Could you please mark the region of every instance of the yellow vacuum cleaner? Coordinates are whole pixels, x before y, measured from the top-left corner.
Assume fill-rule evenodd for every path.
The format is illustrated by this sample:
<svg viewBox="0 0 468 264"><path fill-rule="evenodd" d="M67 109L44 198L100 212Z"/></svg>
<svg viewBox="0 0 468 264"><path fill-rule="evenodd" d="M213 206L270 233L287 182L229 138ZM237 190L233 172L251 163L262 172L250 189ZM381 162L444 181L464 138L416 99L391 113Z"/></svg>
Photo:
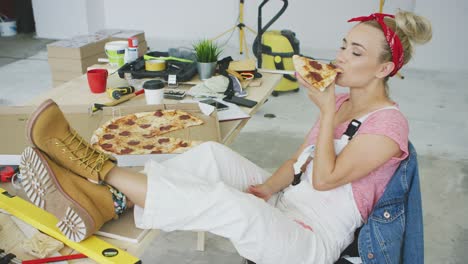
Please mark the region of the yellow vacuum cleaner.
<svg viewBox="0 0 468 264"><path fill-rule="evenodd" d="M299 53L299 40L296 38L295 33L289 30L276 30L266 31L284 12L288 5L288 0L283 0L283 5L279 12L262 28L262 8L270 0L264 0L260 5L258 11L258 34L254 42L253 47L254 53L257 59L259 69L260 68L275 70L289 70L294 71L294 67L292 61L292 56ZM278 96L280 92L294 91L295 92L299 91L299 86L296 78L292 75L285 74L279 83L275 88L272 94L274 96Z"/></svg>

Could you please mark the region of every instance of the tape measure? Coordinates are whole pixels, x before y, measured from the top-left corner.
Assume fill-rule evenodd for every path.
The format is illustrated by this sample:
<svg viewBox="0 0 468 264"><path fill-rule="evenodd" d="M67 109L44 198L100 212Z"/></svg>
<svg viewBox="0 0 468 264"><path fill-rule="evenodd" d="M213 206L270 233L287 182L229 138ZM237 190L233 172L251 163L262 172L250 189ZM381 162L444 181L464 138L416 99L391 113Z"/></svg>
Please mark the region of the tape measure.
<svg viewBox="0 0 468 264"><path fill-rule="evenodd" d="M152 59L150 60L146 60L145 63L145 70L148 71L162 71L166 69L166 62L163 60L156 60Z"/></svg>
<svg viewBox="0 0 468 264"><path fill-rule="evenodd" d="M10 182L13 175L19 172L19 167L16 165L9 165L5 166L0 166L0 182Z"/></svg>
<svg viewBox="0 0 468 264"><path fill-rule="evenodd" d="M117 100L119 99L124 95L130 94L135 92L135 88L132 86L122 86L124 87L111 88L107 88L107 95L112 99Z"/></svg>

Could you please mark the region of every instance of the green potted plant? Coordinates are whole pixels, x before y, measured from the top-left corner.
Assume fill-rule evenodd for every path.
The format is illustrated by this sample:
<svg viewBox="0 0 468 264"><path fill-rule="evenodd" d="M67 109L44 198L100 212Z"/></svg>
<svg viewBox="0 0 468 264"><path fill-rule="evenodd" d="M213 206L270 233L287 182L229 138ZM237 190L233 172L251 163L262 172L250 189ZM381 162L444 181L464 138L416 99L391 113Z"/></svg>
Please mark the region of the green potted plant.
<svg viewBox="0 0 468 264"><path fill-rule="evenodd" d="M215 71L216 66L218 59L218 57L222 51L220 47L215 43L210 40L205 39L197 42L198 43L193 44L193 47L197 61L197 69L201 80L205 80L211 78Z"/></svg>

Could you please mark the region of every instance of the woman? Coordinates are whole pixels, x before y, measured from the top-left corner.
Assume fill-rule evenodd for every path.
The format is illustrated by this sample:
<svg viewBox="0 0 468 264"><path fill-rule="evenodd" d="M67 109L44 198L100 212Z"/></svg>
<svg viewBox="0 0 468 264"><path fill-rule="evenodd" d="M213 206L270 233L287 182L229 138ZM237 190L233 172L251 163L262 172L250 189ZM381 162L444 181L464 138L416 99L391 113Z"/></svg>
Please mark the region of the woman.
<svg viewBox="0 0 468 264"><path fill-rule="evenodd" d="M348 32L336 60L336 66L343 71L336 79L336 83L350 88L350 94L335 95L335 83L331 84L323 93L310 86L298 75L300 83L308 89L309 97L320 108L320 117L294 156L283 164L271 177L263 170L224 146L214 143L206 143L174 158L161 163L150 161L145 167L145 175L117 167L109 157L94 150L71 129L56 104L50 100L42 104L29 120L27 135L35 148L27 148L22 157L23 186L34 203L53 213L60 219L59 228L72 240L79 241L91 235L105 222L125 210L127 198L136 204L135 213L138 227L167 230L204 230L230 239L241 255L257 263L334 263L345 247L351 243L355 229L363 224L401 161L408 155L408 122L388 95L387 80L411 59L412 49L411 41L421 43L430 41L431 29L428 20L408 12L399 12L395 17L379 14L353 19L360 22ZM352 119L360 120L361 125L351 141L342 135ZM295 185L291 185L299 170L304 171L304 179Z"/></svg>

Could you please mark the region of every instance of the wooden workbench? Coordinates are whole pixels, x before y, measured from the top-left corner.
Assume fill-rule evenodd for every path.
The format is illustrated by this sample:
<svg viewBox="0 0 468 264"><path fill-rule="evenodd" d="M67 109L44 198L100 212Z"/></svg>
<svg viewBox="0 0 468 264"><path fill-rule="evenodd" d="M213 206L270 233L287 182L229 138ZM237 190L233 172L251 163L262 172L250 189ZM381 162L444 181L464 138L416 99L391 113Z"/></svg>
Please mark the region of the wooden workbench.
<svg viewBox="0 0 468 264"><path fill-rule="evenodd" d="M99 94L95 94L91 93L87 82L87 78L85 74L57 87L51 89L45 93L38 96L28 103L31 105L38 105L46 99L51 98L59 105L85 105L90 106L94 103L106 103L112 101L105 93ZM264 103L282 77L280 74L263 73L261 85L256 87L248 87L246 90L248 94L247 98L258 102L258 104L252 108L240 107L243 111L252 116ZM138 257L140 257L151 241L156 237L159 232L158 230L152 230L138 243L132 243L101 237L112 244L125 250ZM231 144L246 124L249 119L236 120L220 122L221 142L227 145ZM126 80L120 79L117 73L112 74L113 70L109 69L108 87L115 87L128 84ZM122 105L132 105L145 104L145 100L144 95L140 95L127 102L122 103ZM204 232L198 232L197 250L204 250ZM192 85L182 84L180 89L189 89ZM177 101L164 99L164 103L176 103ZM100 65L94 65L93 68L105 68L108 66ZM73 261L73 263L87 263L91 260L82 261ZM195 78L191 83L196 83L200 81Z"/></svg>
<svg viewBox="0 0 468 264"><path fill-rule="evenodd" d="M51 98L59 105L91 105L94 103L106 103L112 101L105 93L97 94L90 93L86 75L82 75L45 93L40 95L32 100L29 104L34 105L38 105L46 99ZM249 93L246 98L259 102L252 108L241 107L243 111L252 116L264 103L282 77L280 74L262 73L263 76L261 85L257 87L250 87L245 90ZM220 122L221 138L223 144L231 144L240 131L248 121L248 119ZM108 79L108 86L128 85L126 80L120 79L117 73L110 75ZM125 105L132 105L145 104L145 99L143 94L122 104ZM163 103L175 103L178 101L165 99ZM180 89L187 89L192 86L181 84ZM194 80L190 83L196 83L200 80ZM99 67L95 65L94 68Z"/></svg>

